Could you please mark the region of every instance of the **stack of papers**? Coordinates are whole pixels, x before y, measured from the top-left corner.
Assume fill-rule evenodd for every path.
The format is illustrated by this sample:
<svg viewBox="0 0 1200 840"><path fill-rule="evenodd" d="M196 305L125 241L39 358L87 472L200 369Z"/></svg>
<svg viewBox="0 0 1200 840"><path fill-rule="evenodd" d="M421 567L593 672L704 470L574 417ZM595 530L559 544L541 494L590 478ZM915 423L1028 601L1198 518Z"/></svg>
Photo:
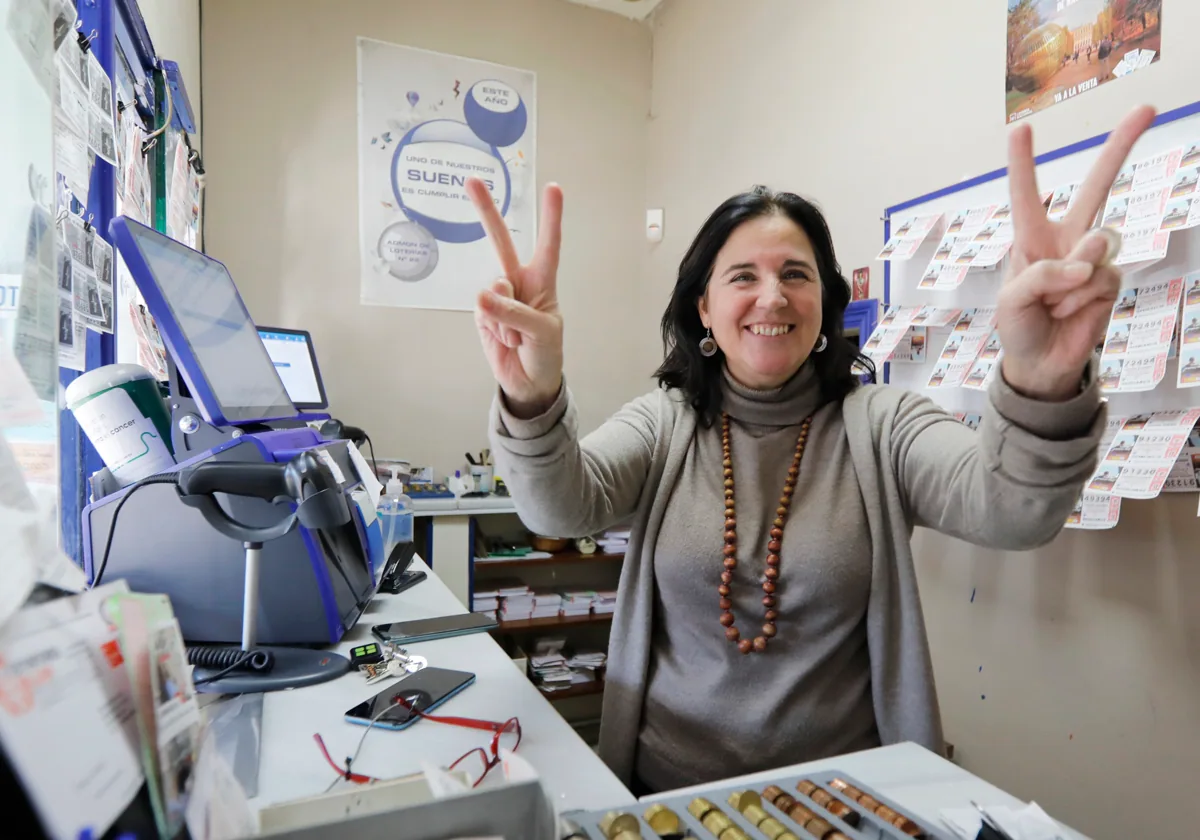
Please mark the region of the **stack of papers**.
<svg viewBox="0 0 1200 840"><path fill-rule="evenodd" d="M626 552L631 533L629 529L610 529L597 539L597 543L601 550L610 554L622 554Z"/></svg>
<svg viewBox="0 0 1200 840"><path fill-rule="evenodd" d="M574 591L562 593L560 615L565 616L578 616L590 614L595 593L591 591Z"/></svg>
<svg viewBox="0 0 1200 840"><path fill-rule="evenodd" d="M516 618L528 618L533 606L533 593L527 585L514 579L493 580L491 588L475 590L472 601L472 612L487 613L499 620L509 617ZM509 611L515 605L516 615L508 615Z"/></svg>
<svg viewBox="0 0 1200 840"><path fill-rule="evenodd" d="M562 652L566 641L561 638L538 640L530 664L536 679L543 691L554 691L569 688L572 683L572 673Z"/></svg>
<svg viewBox="0 0 1200 840"><path fill-rule="evenodd" d="M595 614L610 614L614 612L616 603L617 594L617 590L596 591L592 603L592 609Z"/></svg>
<svg viewBox="0 0 1200 840"><path fill-rule="evenodd" d="M536 593L533 597L533 605L530 618L540 618L553 617L559 615L562 601L562 597L557 593Z"/></svg>
<svg viewBox="0 0 1200 840"><path fill-rule="evenodd" d="M536 680L543 691L552 692L566 689L572 686L596 682L599 678L598 673L606 664L607 654L602 651L579 651L573 653L567 649L563 638L541 639L536 643L535 652L530 661Z"/></svg>
<svg viewBox="0 0 1200 840"><path fill-rule="evenodd" d="M567 666L573 669L593 672L605 666L607 655L605 652L598 651L578 651L566 661Z"/></svg>

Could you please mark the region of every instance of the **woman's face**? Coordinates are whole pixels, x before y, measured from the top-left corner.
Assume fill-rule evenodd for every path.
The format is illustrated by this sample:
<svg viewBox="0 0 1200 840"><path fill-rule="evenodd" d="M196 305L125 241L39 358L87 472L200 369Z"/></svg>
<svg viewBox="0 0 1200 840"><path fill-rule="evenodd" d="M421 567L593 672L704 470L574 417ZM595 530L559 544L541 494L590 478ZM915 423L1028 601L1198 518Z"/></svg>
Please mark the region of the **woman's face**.
<svg viewBox="0 0 1200 840"><path fill-rule="evenodd" d="M700 317L725 355L731 374L746 387L762 390L778 387L794 375L812 352L822 325L822 289L813 247L806 233L786 216L774 214L749 220L734 231L716 257L708 287L698 303Z"/></svg>

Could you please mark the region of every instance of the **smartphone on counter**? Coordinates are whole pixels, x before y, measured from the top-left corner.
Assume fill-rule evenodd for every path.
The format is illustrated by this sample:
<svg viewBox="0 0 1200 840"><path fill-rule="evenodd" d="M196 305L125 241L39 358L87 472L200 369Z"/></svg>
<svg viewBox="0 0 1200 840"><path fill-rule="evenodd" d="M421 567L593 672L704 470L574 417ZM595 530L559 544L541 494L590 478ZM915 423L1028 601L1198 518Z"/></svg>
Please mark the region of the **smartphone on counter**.
<svg viewBox="0 0 1200 840"><path fill-rule="evenodd" d="M489 631L498 627L497 621L489 615L477 613L462 614L410 621L376 625L372 626L372 632L379 640L401 644L406 644Z"/></svg>
<svg viewBox="0 0 1200 840"><path fill-rule="evenodd" d="M390 685L371 698L346 711L345 719L351 723L367 726L375 719L374 726L394 730L403 730L421 718L412 709L428 712L438 707L476 681L476 675L472 673L430 667L426 667ZM402 698L406 703L398 702Z"/></svg>

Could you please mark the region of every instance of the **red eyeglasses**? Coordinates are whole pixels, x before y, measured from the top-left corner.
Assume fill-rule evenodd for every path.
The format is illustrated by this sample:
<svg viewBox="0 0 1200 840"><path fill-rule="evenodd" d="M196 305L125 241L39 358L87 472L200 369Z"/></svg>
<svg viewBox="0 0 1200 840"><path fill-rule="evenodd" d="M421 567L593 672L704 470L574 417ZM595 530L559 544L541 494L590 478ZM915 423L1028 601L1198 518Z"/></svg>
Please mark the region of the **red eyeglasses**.
<svg viewBox="0 0 1200 840"><path fill-rule="evenodd" d="M516 751L521 741L522 733L518 718L513 717L502 723L463 717L430 715L410 705L407 699L398 696L392 707L401 705L420 717L434 722L493 732L490 747L486 752L481 746L470 750L451 763L447 769L462 772L470 778L472 787L478 786L491 769L501 762L499 750ZM346 760L345 766L340 766L332 759L319 733L313 736L327 762L345 780L360 784L382 781L375 777L353 772L351 768L371 727L369 727L360 740L355 756Z"/></svg>

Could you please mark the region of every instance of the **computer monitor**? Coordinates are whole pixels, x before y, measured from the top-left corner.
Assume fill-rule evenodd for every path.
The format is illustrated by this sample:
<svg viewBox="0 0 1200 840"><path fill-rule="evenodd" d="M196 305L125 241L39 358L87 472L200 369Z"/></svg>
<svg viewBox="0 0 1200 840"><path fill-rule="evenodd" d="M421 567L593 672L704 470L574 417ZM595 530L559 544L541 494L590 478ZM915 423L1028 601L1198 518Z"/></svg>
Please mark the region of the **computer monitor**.
<svg viewBox="0 0 1200 840"><path fill-rule="evenodd" d="M294 405L300 410L315 410L327 408L328 404L312 340L308 331L258 325L258 333Z"/></svg>
<svg viewBox="0 0 1200 840"><path fill-rule="evenodd" d="M296 418L298 414L225 265L127 217L116 217L110 224L110 233L159 328L162 338L203 417L214 426Z"/></svg>

